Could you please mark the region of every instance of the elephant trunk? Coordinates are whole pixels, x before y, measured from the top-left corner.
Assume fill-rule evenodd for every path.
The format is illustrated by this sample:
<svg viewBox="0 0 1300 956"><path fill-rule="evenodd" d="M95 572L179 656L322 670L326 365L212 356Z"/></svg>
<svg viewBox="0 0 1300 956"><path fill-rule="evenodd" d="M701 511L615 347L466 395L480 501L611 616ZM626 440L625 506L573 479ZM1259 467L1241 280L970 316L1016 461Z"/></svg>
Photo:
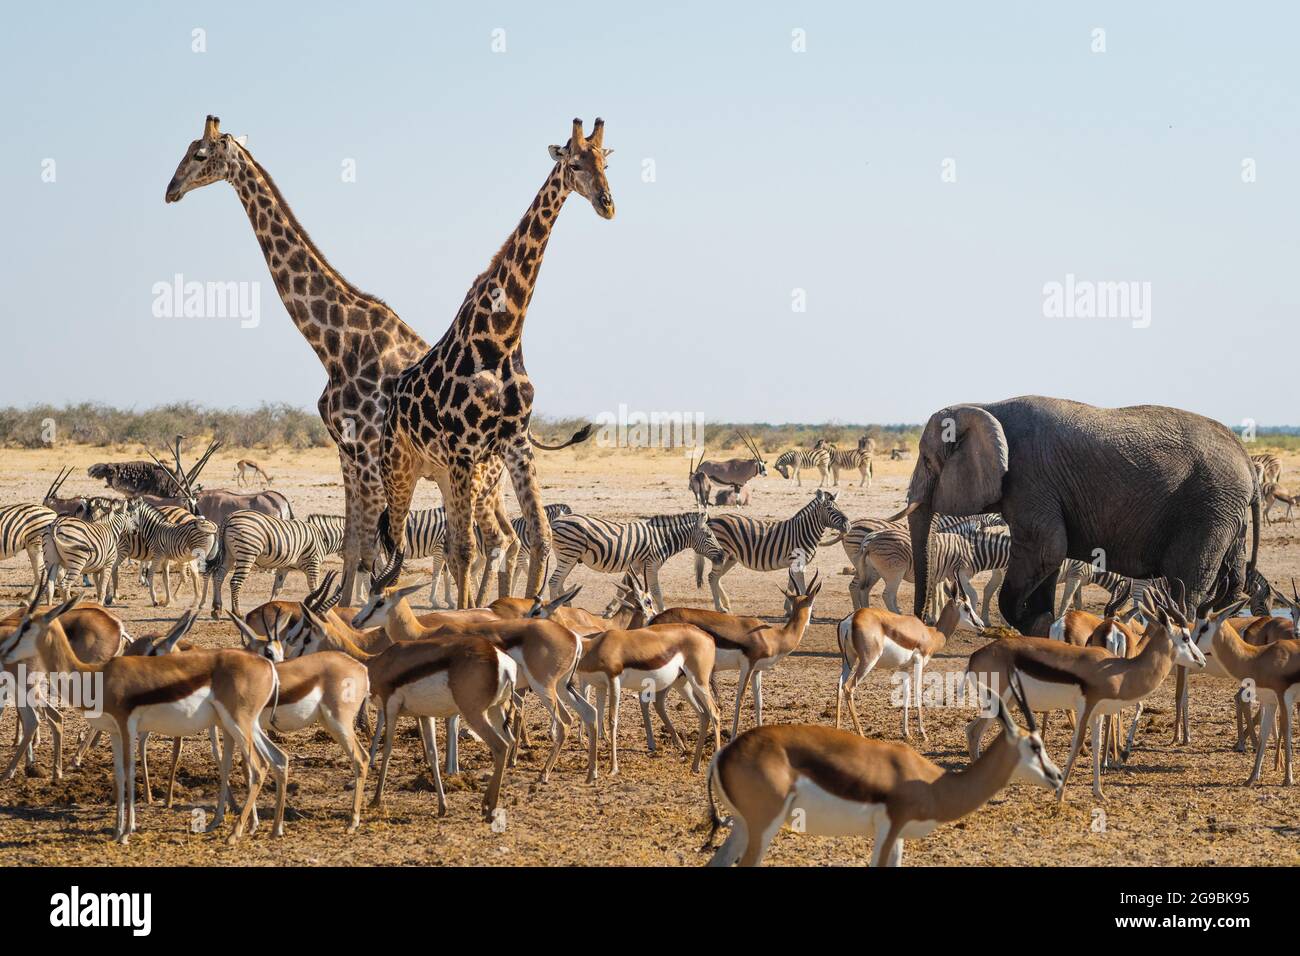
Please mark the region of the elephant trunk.
<svg viewBox="0 0 1300 956"><path fill-rule="evenodd" d="M920 618L924 611L927 596L929 592L929 581L928 546L932 515L932 509L927 498L919 500L917 506L908 517L912 549L914 581L914 615Z"/></svg>

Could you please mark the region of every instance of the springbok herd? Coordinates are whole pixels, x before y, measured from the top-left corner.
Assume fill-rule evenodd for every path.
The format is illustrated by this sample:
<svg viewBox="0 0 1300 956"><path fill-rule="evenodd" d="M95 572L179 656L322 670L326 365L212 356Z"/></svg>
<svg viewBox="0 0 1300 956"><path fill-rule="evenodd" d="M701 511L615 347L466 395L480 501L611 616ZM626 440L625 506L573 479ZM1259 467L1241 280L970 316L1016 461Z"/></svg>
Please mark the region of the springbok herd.
<svg viewBox="0 0 1300 956"><path fill-rule="evenodd" d="M779 450L771 469L799 490L809 469L818 481L788 518L753 518L755 496L771 487L765 448L741 431L742 457L689 462L684 509L622 521L544 501L534 449L553 451L588 439L590 427L550 446L529 431L534 391L520 352L523 324L551 231L569 194L581 195L603 221L615 218L602 120L548 150L553 167L519 223L471 286L449 329L431 347L379 300L359 291L330 266L246 145L209 116L165 190L169 204L210 183L229 182L243 205L286 309L328 373L319 408L339 451L345 513L297 515L266 469L246 458L234 464L235 490L205 490L198 480L221 444L215 440L186 468L181 436L163 459L98 463L88 473L117 494L63 498L64 468L41 500L0 509L0 558L27 556L33 577L20 605L0 623L0 657L17 730L4 781L35 765L48 736L56 781L64 778L64 712L86 719L73 764L106 741L112 752L116 841L126 844L136 825L137 761L151 801L146 743L153 734L173 740L168 807L184 739L206 736L219 776L212 832L235 801L231 772L239 756L243 791L229 843L258 827L258 796L269 771L275 790L272 836L285 835L295 733L315 729L341 747L352 776L343 793L348 835L382 812L401 717L415 717L440 816L449 813L445 774L459 774L461 745L491 755L480 807L487 827L498 827L509 776L536 772L539 787L583 787L619 773L620 706L627 691L637 696L649 752L665 738L689 757L714 865L760 864L781 828L814 835L873 834L872 863L900 865L905 842L977 811L1014 779L1063 794L1076 760L1088 749L1094 800L1103 801L1103 770L1123 769L1137 748L1143 707L1174 670L1175 738L1190 744L1190 679L1206 673L1236 681L1237 750L1256 752L1246 784L1261 783L1270 746L1285 784L1292 783L1291 717L1300 688L1300 590L1289 598L1256 567L1260 521L1291 500L1274 455L1247 456L1231 431L1178 410L1102 410L1046 398L948 407L932 417L921 436L904 511L850 520L842 504L874 480L875 441ZM820 549L838 546L848 562L851 612L834 626L839 662L833 725L764 723L764 686L788 673L827 581L810 568ZM925 707L964 707L970 714L958 767L942 767L904 742L866 737L857 698L878 665L891 672L902 737L927 739ZM153 607L170 605L172 572L192 591L192 607L157 633L133 636L118 614L123 570L135 564ZM960 679L937 687L925 670L961 627L985 631L995 599L1007 624L971 653ZM762 617L736 613L723 581L738 566L769 577L783 595L780 613ZM668 604L660 569L689 549L697 588L709 587L713 608ZM584 610L569 579L578 565L618 581L606 607ZM200 646L190 635L212 589L211 615L229 628L225 647ZM1062 769L1043 745L1050 716L1063 710L1073 730ZM271 599L245 612L240 594L254 571L274 571ZM438 483L443 508L411 510L420 477ZM723 728L716 675L736 672L729 728ZM1079 596L1087 583L1111 592L1103 614L1085 612ZM584 755L585 782L556 768L573 746ZM275 599L291 571L307 578L301 600ZM1088 469L1120 476L1072 501ZM673 692L698 724L679 732L668 706ZM410 561L433 559L433 581L401 576ZM1145 500L1142 511L1110 514L1125 492ZM502 500L507 475L521 513L511 520ZM901 582L914 583L912 614L897 606ZM418 615L411 603L427 587L436 610ZM1078 453L1064 481L1044 471ZM755 727L739 733L748 693ZM873 587L883 580L885 608L871 606ZM375 778L368 814L362 808L372 768ZM444 608L437 608L438 581L445 567ZM991 574L981 596L972 578Z"/></svg>

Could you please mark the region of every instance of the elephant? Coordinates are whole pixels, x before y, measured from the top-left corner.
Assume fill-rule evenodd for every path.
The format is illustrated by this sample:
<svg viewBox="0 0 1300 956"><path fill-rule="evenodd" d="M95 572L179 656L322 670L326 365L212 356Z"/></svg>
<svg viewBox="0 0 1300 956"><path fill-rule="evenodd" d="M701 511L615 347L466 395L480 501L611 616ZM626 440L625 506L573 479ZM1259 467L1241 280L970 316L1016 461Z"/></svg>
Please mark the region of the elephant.
<svg viewBox="0 0 1300 956"><path fill-rule="evenodd" d="M1191 603L1205 598L1222 568L1235 595L1253 571L1258 553L1261 492L1245 446L1227 426L1187 411L1159 406L1102 408L1064 399L1025 395L994 403L952 405L933 414L924 428L904 510L889 520L907 518L916 562L915 613L920 616L927 591L927 547L932 516L1002 512L1012 534L1011 558L998 604L1006 621L1025 635L1048 636L1056 585L1063 559L1102 560L1106 569L1135 578L1159 578L1181 582ZM1244 561L1246 521L1254 521L1249 561Z"/></svg>

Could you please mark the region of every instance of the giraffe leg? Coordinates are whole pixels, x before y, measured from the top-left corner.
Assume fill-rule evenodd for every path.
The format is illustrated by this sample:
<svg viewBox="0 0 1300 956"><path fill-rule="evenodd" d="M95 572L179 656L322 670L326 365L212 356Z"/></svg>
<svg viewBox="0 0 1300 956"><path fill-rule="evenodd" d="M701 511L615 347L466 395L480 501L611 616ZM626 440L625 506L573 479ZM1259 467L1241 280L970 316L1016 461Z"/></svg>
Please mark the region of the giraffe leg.
<svg viewBox="0 0 1300 956"><path fill-rule="evenodd" d="M475 526L481 533L482 560L483 570L478 583L475 606L481 607L486 605L486 594L490 572L495 570L498 575L498 597L508 596L509 586L508 577L502 582L501 570L508 547L507 541L514 538L508 522L499 522L497 505L501 502L498 488L492 488L479 496L475 503Z"/></svg>
<svg viewBox="0 0 1300 956"><path fill-rule="evenodd" d="M380 470L386 507L381 521L385 539L382 544L392 553L404 549L406 523L415 486L419 476L414 457L403 436L393 434L391 430L385 430ZM448 501L449 489L440 478L444 501Z"/></svg>
<svg viewBox="0 0 1300 956"><path fill-rule="evenodd" d="M450 467L450 495L445 501L447 520L447 551L449 574L456 586L457 596L457 607L462 609L470 607L469 573L474 554L473 521L473 511L475 502L474 469L467 461L456 461Z"/></svg>
<svg viewBox="0 0 1300 956"><path fill-rule="evenodd" d="M345 524L342 559L343 559L342 601L345 606L351 606L355 600L355 573L360 557L360 537L356 514L356 471L350 452L340 444L339 453L345 500L344 504Z"/></svg>
<svg viewBox="0 0 1300 956"><path fill-rule="evenodd" d="M551 548L551 530L545 515L529 438L526 433L514 440L504 453L505 462L510 474L513 488L525 521L529 543L529 566L525 596L533 596L541 593L546 558Z"/></svg>

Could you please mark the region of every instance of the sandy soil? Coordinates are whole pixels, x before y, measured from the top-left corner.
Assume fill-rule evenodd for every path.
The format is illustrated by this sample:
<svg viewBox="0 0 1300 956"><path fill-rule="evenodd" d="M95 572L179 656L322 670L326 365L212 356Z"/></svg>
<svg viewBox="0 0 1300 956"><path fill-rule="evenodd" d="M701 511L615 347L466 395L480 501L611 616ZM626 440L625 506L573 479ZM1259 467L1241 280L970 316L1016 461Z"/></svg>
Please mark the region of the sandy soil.
<svg viewBox="0 0 1300 956"><path fill-rule="evenodd" d="M39 751L40 776L19 775L0 787L0 864L610 864L699 865L706 813L704 782L676 752L648 756L634 700L622 704L620 775L584 783L585 755L571 745L546 786L535 781L543 747L525 753L502 793L507 826L493 833L476 810L488 766L483 746L467 741L461 748L464 773L450 783L449 816L439 820L429 775L420 766L413 722L402 731L390 776L387 812L366 814L356 836L344 835L351 775L339 750L322 732L304 732L282 740L293 756L287 836L273 841L266 827L234 849L217 836L190 833L192 810L212 811L216 774L205 744L185 749L174 809L139 805L140 832L125 849L111 843L111 763L106 745L58 783L51 781L48 742ZM1193 744L1172 747L1172 679L1149 700L1134 755L1126 769L1107 773L1105 805L1091 798L1087 768L1078 768L1062 807L1044 790L1013 785L972 816L907 845L908 864L1293 865L1300 861L1300 806L1270 768L1261 787L1246 789L1250 758L1232 751L1232 686L1226 680L1199 678L1192 683ZM619 518L691 508L682 456L583 449L541 457L546 500L568 502L577 511ZM826 584L802 647L765 681L765 719L774 722L832 722L837 671L833 625L849 610L844 552L837 546L819 552L814 563ZM64 494L94 490L83 469L92 461L137 456L138 450L61 449L56 452L0 451L5 502L37 500L61 464L77 466ZM342 491L333 454L318 452L257 454L299 513L342 511ZM869 860L870 840L813 838L786 833L776 839L768 861L785 865L860 864ZM901 504L911 463L883 461L872 488L842 487L839 501L850 518L889 513ZM913 743L945 768L965 765L963 729L973 711L951 708L928 711L929 740ZM724 579L737 612L771 616L781 612L780 577L736 569ZM892 739L900 734L899 712L889 704L890 674L876 671L857 695L868 732ZM1260 567L1276 582L1300 574L1293 525L1271 525L1264 529ZM133 636L164 630L180 610L149 607L147 590L131 581L119 610ZM787 517L812 494L774 476L756 483L750 515ZM707 607L706 591L695 590L691 557L681 554L661 574L667 602ZM31 578L25 555L0 565L0 604L14 606ZM569 581L583 584L582 604L599 610L612 595L613 580L579 568ZM931 667L959 671L981 638L961 631ZM234 644L234 627L203 615L194 633L205 644ZM210 487L228 484L236 451L217 455L205 480ZM1050 751L1063 764L1069 744L1065 722L1057 718L1047 739ZM270 575L262 572L245 589L244 608L255 607L269 593ZM10 755L14 715L9 709L0 721L5 759ZM735 675L723 675L721 705L729 722ZM165 768L168 744L158 740L151 749L155 774ZM421 504L436 504L436 489L421 491ZM679 727L694 724L678 701ZM289 594L303 594L303 580L295 575ZM1087 595L1093 610L1104 592L1092 588ZM271 808L269 792L261 800L264 818ZM748 708L741 727L753 725Z"/></svg>

